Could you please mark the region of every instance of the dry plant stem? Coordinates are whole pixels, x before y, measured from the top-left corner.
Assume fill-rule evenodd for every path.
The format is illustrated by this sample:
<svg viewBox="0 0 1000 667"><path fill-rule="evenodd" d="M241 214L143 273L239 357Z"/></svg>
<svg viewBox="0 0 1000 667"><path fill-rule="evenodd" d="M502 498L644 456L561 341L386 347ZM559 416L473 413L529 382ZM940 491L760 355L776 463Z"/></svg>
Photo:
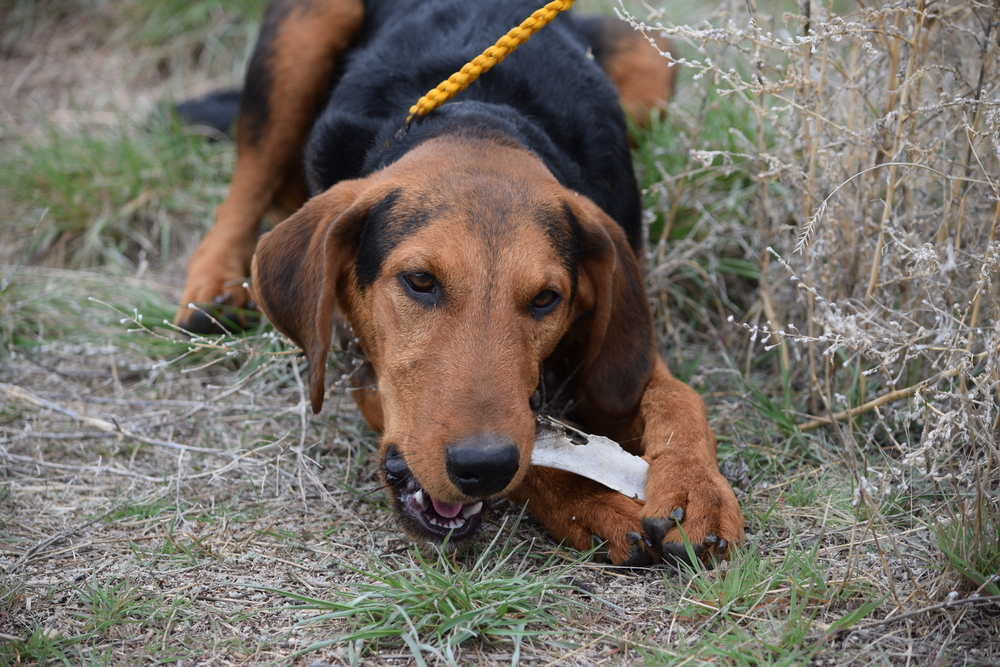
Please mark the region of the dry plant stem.
<svg viewBox="0 0 1000 667"><path fill-rule="evenodd" d="M920 0L917 10L918 18L913 30L913 35L909 42L910 47L905 76L900 84L901 90L897 88L896 74L898 67L900 43L898 39L890 38L890 67L888 73L888 101L886 115L890 114L893 110L898 92L899 102L892 151L889 159L894 161L889 170L887 189L883 204L878 236L872 258L872 264L864 300L865 306L870 306L878 280L885 243L885 232L893 212L896 189L898 185L896 160L902 145L904 128L909 118L908 101L911 78L916 61L922 23L924 16L924 0ZM865 400L867 379L863 372L858 372L858 394L861 400ZM897 32L901 32L902 13L897 13Z"/></svg>
<svg viewBox="0 0 1000 667"><path fill-rule="evenodd" d="M802 211L813 212L815 197L815 168L818 145L816 135L812 131L813 115L802 118L803 144L809 147L809 156L806 176L807 186L803 194ZM815 345L810 343L808 347L808 367L810 388L810 410L817 411L817 400L820 389L818 377ZM811 110L822 89L822 78L811 87L807 85L804 91L803 107L808 106ZM800 50L802 61L801 65L803 81L808 82L811 70L811 45L803 44ZM810 0L801 0L801 10L804 17L803 35L808 36L809 30ZM811 338L816 335L816 324L811 317L808 323L808 330ZM814 308L814 294L807 294L810 311ZM815 277L810 270L809 278L811 283L815 285ZM770 313L766 313L769 320L775 322ZM765 311L771 305L765 302Z"/></svg>
<svg viewBox="0 0 1000 667"><path fill-rule="evenodd" d="M812 212L816 197L816 168L819 152L819 145L820 139L819 132L815 132L810 147L808 174L808 193L809 208L804 210ZM816 99L822 100L826 81L826 72L829 61L829 41L823 41L823 54L821 59L818 79L815 85ZM815 388L810 399L812 409L815 410L817 403L816 399L821 385L818 376L815 357L816 351L814 344L811 348L810 367L810 383ZM788 354L786 346L782 346L784 358L788 360ZM814 296L810 293L807 299L814 300Z"/></svg>
<svg viewBox="0 0 1000 667"><path fill-rule="evenodd" d="M893 616L866 623L846 627L837 630L835 634L841 635L847 632L855 632L870 629L916 616L951 607L972 606L983 604L1000 604L1000 596L981 596L950 600Z"/></svg>
<svg viewBox="0 0 1000 667"><path fill-rule="evenodd" d="M665 261L666 249L666 244L673 226L674 222L688 178L686 175L678 179L670 209L664 219L664 224L659 238L658 247L657 263L661 264ZM690 161L684 170L685 174L691 166Z"/></svg>
<svg viewBox="0 0 1000 667"><path fill-rule="evenodd" d="M975 330L978 325L980 305L984 286L980 285L977 289L973 299L972 310L968 323L968 327L969 331L967 343L965 348L967 353L972 351L975 339ZM996 239L997 226L1000 221L1000 201L994 207L994 213L990 229L989 238L989 245L992 245ZM1000 373L1000 368L994 374ZM963 379L963 390L964 388L964 377Z"/></svg>
<svg viewBox="0 0 1000 667"><path fill-rule="evenodd" d="M958 217L958 224L955 230L954 244L957 250L961 247L963 224L965 220L964 212L966 207L968 190L968 185L963 185L960 206L961 211ZM973 155L979 163L979 157L975 150L974 144L971 137L969 137L969 144L966 154L964 175L968 176L971 172ZM979 78L976 88L974 98L979 102L983 102L983 88L986 66L986 62L984 58L979 71ZM974 133L978 133L982 115L983 104L976 104L970 129ZM991 27L987 26L985 36L987 43ZM968 134L970 128L966 128Z"/></svg>
<svg viewBox="0 0 1000 667"><path fill-rule="evenodd" d="M763 178L759 180L760 201L761 205L758 220L758 230L766 240L765 247L770 247L771 243L769 221L776 217L771 208L770 187L771 178ZM773 304L771 286L768 279L770 262L770 253L766 251L761 255L760 288L760 299L767 321L777 324L777 315ZM756 137L758 150L762 154L766 153L767 149L764 129L765 125L759 111L755 111L757 118ZM783 377L788 377L791 368L788 347L782 344L779 348L779 357L780 369ZM758 104L757 109L763 109L765 105L765 95L761 92L758 96ZM748 368L753 355L747 354ZM749 367L746 374L749 376Z"/></svg>
<svg viewBox="0 0 1000 667"><path fill-rule="evenodd" d="M47 548L103 520L118 510L121 507L117 505L111 509L76 528L71 528L60 532L40 541L21 555L15 562L6 569L7 574L15 571L37 554Z"/></svg>
<svg viewBox="0 0 1000 667"><path fill-rule="evenodd" d="M770 262L770 253L765 252L762 257L761 262L762 267L761 272L761 276L760 299L766 321L774 323L778 321L771 294L771 289L766 279ZM787 345L781 344L778 349L778 358L780 365L780 370L782 377L788 377L791 366L788 349ZM811 372L811 377L815 382L815 374Z"/></svg>
<svg viewBox="0 0 1000 667"><path fill-rule="evenodd" d="M78 466L67 464L52 463L32 457L0 452L0 456L8 460L35 466L39 466L52 469L71 471L81 473L89 473L94 475L107 474L115 474L154 483L162 482L164 478L145 475L128 470L122 470L108 466Z"/></svg>
<svg viewBox="0 0 1000 667"><path fill-rule="evenodd" d="M959 374L963 371L963 366L957 366L949 370L938 374L921 382L905 388L889 392L860 406L836 413L827 417L817 418L799 425L800 431L808 431L831 423L845 420L870 411L893 401L908 397L918 392L922 389L930 385Z"/></svg>
<svg viewBox="0 0 1000 667"><path fill-rule="evenodd" d="M12 397L34 405L61 413L79 422L99 429L106 432L118 434L123 437L132 439L150 445L169 448L182 451L212 454L231 458L233 454L212 449L196 447L174 442L150 438L125 430L118 425L99 418L81 414L40 397L22 388L4 383L0 383L0 390Z"/></svg>
<svg viewBox="0 0 1000 667"><path fill-rule="evenodd" d="M892 152L889 159L896 160L903 141L903 133L905 125L909 118L908 102L911 80L916 62L925 12L924 0L920 0L916 10L917 18L912 37L908 42L910 47L905 76L900 86L902 90L898 92L900 98ZM869 306L877 283L881 262L881 257L883 250L885 229L892 214L895 194L898 183L896 164L891 164L887 188L879 230L879 236L873 256L871 271L865 297L865 304ZM898 61L899 42L894 39L890 45L891 58L889 72L889 84L890 88L887 115L893 111L896 94L896 68L892 64ZM901 27L902 13L897 15L897 29Z"/></svg>

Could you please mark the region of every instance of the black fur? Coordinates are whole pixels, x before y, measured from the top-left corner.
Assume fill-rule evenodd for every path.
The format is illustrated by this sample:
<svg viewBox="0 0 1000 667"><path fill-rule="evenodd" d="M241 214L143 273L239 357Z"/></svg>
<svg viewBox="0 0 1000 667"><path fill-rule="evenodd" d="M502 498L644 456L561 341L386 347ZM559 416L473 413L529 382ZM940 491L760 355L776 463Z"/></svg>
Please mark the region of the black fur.
<svg viewBox="0 0 1000 667"><path fill-rule="evenodd" d="M341 70L325 109L312 130L305 156L307 180L314 195L341 180L363 176L389 164L424 140L444 134L495 135L516 143L537 154L563 185L589 197L623 227L633 249L641 247L640 202L630 158L625 121L616 91L595 62L587 57L588 39L594 32L588 23L563 14L443 107L405 127L409 108L426 92L464 65L538 8L537 0L509 0L502 2L474 2L470 0L369 0L366 4L366 18L353 48L343 57Z"/></svg>
<svg viewBox="0 0 1000 667"><path fill-rule="evenodd" d="M177 104L176 110L181 119L192 125L209 127L220 134L232 136L233 125L240 107L242 92L238 90L224 90L215 92Z"/></svg>
<svg viewBox="0 0 1000 667"><path fill-rule="evenodd" d="M370 209L358 240L358 245L355 255L355 269L359 285L363 291L372 284L380 273L383 262L398 244L425 225L430 220L431 214L425 209L416 209L400 203L400 191L393 191L383 198Z"/></svg>
<svg viewBox="0 0 1000 667"><path fill-rule="evenodd" d="M536 153L564 186L586 195L622 226L633 250L641 250L641 204L630 157L626 125L616 92L587 49L600 61L608 52L601 29L611 19L561 15L446 105L406 127L404 122L411 106L424 94L484 50L538 8L538 0L366 0L364 23L351 48L341 57L325 107L313 126L304 156L305 174L313 196L342 180L360 177L387 166L423 141L442 135L489 136L514 143ZM277 0L266 13L241 100L239 91L225 91L177 105L182 116L227 132L241 102L244 114L240 129L254 142L268 122L270 37L283 17L303 0Z"/></svg>

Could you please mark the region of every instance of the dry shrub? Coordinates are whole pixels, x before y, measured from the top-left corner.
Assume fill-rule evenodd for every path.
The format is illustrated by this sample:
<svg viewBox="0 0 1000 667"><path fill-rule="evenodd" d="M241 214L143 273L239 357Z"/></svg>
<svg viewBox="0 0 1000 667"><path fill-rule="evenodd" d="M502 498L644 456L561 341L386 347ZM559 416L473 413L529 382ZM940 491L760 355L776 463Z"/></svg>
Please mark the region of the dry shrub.
<svg viewBox="0 0 1000 667"><path fill-rule="evenodd" d="M825 427L852 451L877 442L893 459L895 482L920 479L954 500L971 490L997 512L1000 373L1000 238L1000 2L822 2L803 0L797 5L765 6L727 2L702 24L675 27L654 17L644 24L626 16L648 34L663 32L679 43L677 63L696 72L683 97L695 101L718 95L748 118L747 127L733 128L728 147L714 137L693 137L688 144L690 162L722 174L747 173L755 189L740 235L761 268L757 299L743 320L761 352L776 347L777 362L809 415L798 419L803 430Z"/></svg>

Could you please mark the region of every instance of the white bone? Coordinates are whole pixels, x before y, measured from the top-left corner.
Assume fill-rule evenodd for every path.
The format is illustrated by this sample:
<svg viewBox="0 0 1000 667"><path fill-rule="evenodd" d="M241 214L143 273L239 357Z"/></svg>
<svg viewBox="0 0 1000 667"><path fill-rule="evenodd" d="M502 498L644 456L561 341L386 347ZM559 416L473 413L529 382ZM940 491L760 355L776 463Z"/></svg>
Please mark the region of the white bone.
<svg viewBox="0 0 1000 667"><path fill-rule="evenodd" d="M640 457L628 453L617 443L605 437L587 434L540 414L536 421L536 438L531 459L533 465L558 469L578 474L598 482L627 496L640 500L645 500L645 489L648 472L648 463Z"/></svg>

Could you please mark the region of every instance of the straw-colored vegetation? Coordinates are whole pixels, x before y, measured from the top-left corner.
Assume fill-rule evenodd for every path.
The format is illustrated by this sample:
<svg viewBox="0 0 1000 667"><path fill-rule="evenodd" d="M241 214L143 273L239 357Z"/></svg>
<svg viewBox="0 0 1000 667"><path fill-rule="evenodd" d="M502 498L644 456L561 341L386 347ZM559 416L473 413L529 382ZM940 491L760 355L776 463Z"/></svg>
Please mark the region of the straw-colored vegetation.
<svg viewBox="0 0 1000 667"><path fill-rule="evenodd" d="M510 504L496 503L480 544L452 558L418 551L396 530L375 476L374 444L341 384L332 387L323 415L308 412L300 357L266 326L244 337L187 339L168 327L188 253L208 224L233 166L229 141L200 135L170 119L167 102L237 83L261 8L259 1L16 0L0 7L0 664L454 664L983 665L1000 663L1000 10L996 2L866 2L732 3L618 11L644 31L671 34L682 78L668 118L640 136L635 155L648 209L648 283L663 351L676 372L704 394L719 441L721 464L743 503L749 537L731 561L711 572L625 571L594 565L551 543L542 528Z"/></svg>

